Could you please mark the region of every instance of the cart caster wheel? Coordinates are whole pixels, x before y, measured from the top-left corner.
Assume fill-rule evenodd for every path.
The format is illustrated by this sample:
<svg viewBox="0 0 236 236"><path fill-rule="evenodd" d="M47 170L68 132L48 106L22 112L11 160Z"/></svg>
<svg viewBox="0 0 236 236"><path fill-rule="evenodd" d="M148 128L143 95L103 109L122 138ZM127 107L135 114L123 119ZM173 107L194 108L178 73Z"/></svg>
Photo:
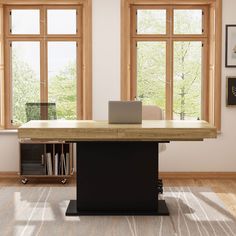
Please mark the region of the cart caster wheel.
<svg viewBox="0 0 236 236"><path fill-rule="evenodd" d="M60 182L63 184L65 184L67 181L67 179L64 179Z"/></svg>
<svg viewBox="0 0 236 236"><path fill-rule="evenodd" d="M27 178L23 179L20 181L24 184L27 184L28 180Z"/></svg>

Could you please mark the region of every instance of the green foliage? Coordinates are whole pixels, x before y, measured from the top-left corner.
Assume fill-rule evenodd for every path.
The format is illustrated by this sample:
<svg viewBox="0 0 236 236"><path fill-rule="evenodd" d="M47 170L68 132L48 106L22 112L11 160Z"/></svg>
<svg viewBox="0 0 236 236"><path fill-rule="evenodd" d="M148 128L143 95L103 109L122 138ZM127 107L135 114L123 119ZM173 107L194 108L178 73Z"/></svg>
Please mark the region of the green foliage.
<svg viewBox="0 0 236 236"><path fill-rule="evenodd" d="M39 80L28 64L20 60L19 59L16 54L12 54L12 98L13 102L12 111L12 115L13 123L17 125L26 122L26 118L25 105L28 102L40 102L40 84Z"/></svg>
<svg viewBox="0 0 236 236"><path fill-rule="evenodd" d="M166 50L165 43L159 42L138 42L137 57L138 57L137 64L137 89L138 99L142 101L145 105L151 104L155 104L165 110L165 80L166 75L165 71L166 66L165 59L165 52Z"/></svg>
<svg viewBox="0 0 236 236"><path fill-rule="evenodd" d="M12 108L13 118L13 124L18 125L26 122L26 109L25 104L31 102L40 102L40 80L37 76L35 72L31 69L29 65L23 61L15 54L12 57L12 72L13 104ZM57 107L57 115L58 119L76 119L76 74L75 63L71 63L64 68L63 68L59 74L50 79L48 86L49 88L49 102L55 102Z"/></svg>
<svg viewBox="0 0 236 236"><path fill-rule="evenodd" d="M76 70L75 63L69 63L60 73L52 78L49 79L49 89L48 96L49 102L55 102L57 106L57 117L58 119L62 119L71 120L76 119Z"/></svg>

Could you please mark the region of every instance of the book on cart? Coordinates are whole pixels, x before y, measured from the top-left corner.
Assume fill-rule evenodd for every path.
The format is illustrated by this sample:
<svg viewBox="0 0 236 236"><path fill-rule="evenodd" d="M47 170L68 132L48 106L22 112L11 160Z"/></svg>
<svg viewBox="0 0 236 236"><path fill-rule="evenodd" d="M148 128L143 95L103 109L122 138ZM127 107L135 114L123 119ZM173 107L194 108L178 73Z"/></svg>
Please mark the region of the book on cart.
<svg viewBox="0 0 236 236"><path fill-rule="evenodd" d="M56 153L54 159L54 174L56 177L59 173L58 174L59 170L58 172L59 166L58 162L59 164L59 158L58 153Z"/></svg>
<svg viewBox="0 0 236 236"><path fill-rule="evenodd" d="M49 175L53 175L52 160L51 153L47 153L46 156L47 160L46 158L47 170L47 174Z"/></svg>
<svg viewBox="0 0 236 236"><path fill-rule="evenodd" d="M69 153L66 153L66 173L64 174L69 175L70 173L70 158Z"/></svg>
<svg viewBox="0 0 236 236"><path fill-rule="evenodd" d="M60 175L65 175L66 167L66 162L64 153L61 153L60 160L60 165L59 172L60 170Z"/></svg>

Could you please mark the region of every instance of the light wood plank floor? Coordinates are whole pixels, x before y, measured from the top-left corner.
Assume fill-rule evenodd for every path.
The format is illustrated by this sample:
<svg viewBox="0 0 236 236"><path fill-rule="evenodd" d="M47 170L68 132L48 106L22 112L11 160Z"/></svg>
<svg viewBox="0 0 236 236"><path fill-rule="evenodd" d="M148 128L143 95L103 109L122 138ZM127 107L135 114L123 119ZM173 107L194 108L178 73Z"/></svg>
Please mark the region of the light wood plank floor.
<svg viewBox="0 0 236 236"><path fill-rule="evenodd" d="M226 207L236 219L236 179L164 179L163 182L164 182L164 186L172 186L170 187L178 186L209 187L215 192L224 203ZM4 177L0 178L0 187L2 186L29 186L27 187L36 186L55 186L68 187L75 186L75 179L71 179L68 183L64 185L59 182L61 181L55 180L31 180L25 185L21 183L20 179L14 178L2 178Z"/></svg>

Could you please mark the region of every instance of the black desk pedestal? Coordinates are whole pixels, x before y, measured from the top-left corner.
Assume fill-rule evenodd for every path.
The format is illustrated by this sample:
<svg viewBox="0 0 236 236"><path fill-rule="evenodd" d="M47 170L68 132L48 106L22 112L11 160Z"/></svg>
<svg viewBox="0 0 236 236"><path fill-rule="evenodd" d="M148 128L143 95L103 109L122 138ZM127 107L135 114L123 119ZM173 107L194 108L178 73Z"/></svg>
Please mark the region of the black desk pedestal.
<svg viewBox="0 0 236 236"><path fill-rule="evenodd" d="M77 200L71 200L66 212L66 216L87 215L170 215L164 200L158 200L158 142L120 142L102 141L100 142L86 141L77 142Z"/></svg>

